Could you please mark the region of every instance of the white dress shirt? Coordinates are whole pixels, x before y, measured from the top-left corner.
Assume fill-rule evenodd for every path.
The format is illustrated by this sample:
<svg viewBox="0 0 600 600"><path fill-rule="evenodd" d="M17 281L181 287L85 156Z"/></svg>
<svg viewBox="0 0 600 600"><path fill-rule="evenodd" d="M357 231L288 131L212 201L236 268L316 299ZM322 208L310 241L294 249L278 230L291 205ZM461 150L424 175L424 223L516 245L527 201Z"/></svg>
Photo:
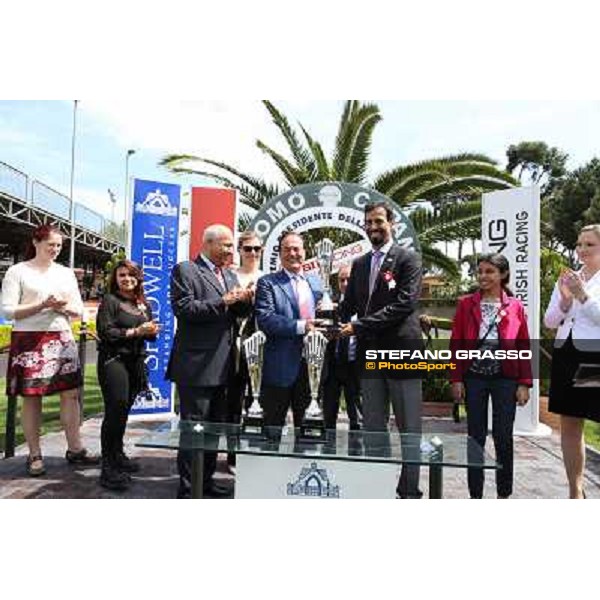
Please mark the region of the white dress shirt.
<svg viewBox="0 0 600 600"><path fill-rule="evenodd" d="M544 325L551 329L558 329L555 339L555 347L561 347L571 332L574 346L579 350L600 351L600 270L589 280L584 282L583 287L588 298L583 304L574 298L569 311L563 312L560 307L560 294L558 281L555 285L550 302L544 316ZM581 340L594 340L593 344L589 341L581 343Z"/></svg>
<svg viewBox="0 0 600 600"><path fill-rule="evenodd" d="M51 295L67 301L67 309L81 316L84 308L75 274L71 269L57 263L52 263L45 272L41 272L30 265L29 260L12 265L7 271L3 280L1 306L2 312L9 321L14 319L15 311L20 305L42 302ZM13 320L13 331L66 331L71 329L69 317L50 308L46 308L28 317Z"/></svg>

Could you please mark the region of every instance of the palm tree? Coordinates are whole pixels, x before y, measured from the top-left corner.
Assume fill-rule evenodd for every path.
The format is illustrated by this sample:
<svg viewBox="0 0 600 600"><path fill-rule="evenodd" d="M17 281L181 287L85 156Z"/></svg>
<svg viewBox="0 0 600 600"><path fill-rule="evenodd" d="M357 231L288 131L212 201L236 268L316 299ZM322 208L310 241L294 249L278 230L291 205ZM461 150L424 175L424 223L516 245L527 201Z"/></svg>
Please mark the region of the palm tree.
<svg viewBox="0 0 600 600"><path fill-rule="evenodd" d="M290 153L289 159L258 139L256 146L275 162L285 182L285 188L256 176L242 172L229 164L209 158L190 155L167 155L160 163L174 173L202 175L239 191L243 203L257 210L267 201L288 189L306 183L325 181L341 181L370 187L389 197L402 207L409 209L417 208L415 227L420 236L425 267L438 267L452 276L458 273L457 264L433 246L437 243L448 239L470 226L471 230L480 213L474 204L468 202L445 204L448 197L480 197L482 192L508 188L518 183L511 175L497 168L496 161L482 154L466 153L433 159L396 167L379 175L371 182L366 178L374 128L383 119L376 104L364 104L355 100L346 102L342 114L332 157L328 160L319 142L299 123L300 135L290 124L287 118L268 100L263 103L286 142ZM210 171L195 167L194 162L218 169ZM245 227L250 222L247 217L241 226ZM428 202L437 208L432 210Z"/></svg>

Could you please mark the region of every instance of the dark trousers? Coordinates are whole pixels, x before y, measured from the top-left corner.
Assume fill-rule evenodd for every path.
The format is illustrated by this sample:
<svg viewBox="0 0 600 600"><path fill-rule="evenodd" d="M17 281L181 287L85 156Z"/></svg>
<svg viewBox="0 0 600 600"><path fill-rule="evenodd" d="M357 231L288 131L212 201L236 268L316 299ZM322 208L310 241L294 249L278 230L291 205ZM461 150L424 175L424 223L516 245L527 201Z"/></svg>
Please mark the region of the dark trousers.
<svg viewBox="0 0 600 600"><path fill-rule="evenodd" d="M252 401L250 390L249 374L243 350L239 360L238 370L230 375L227 389L226 412L224 422L228 423L239 424L241 421L242 407L248 409ZM231 453L228 456L228 465L236 465L236 459L235 454ZM230 363L234 364L233 359Z"/></svg>
<svg viewBox="0 0 600 600"><path fill-rule="evenodd" d="M288 387L263 386L261 397L261 403L264 413L263 417L265 426L274 426L281 427L285 425L287 413L290 407L292 408L294 426L299 428L303 420L304 413L310 402L310 394L308 380L308 374L306 362L302 360L299 371L298 377L292 386Z"/></svg>
<svg viewBox="0 0 600 600"><path fill-rule="evenodd" d="M137 395L140 391L139 374L139 358L127 359L116 357L111 358L101 354L98 358L97 368L99 384L102 392L104 404L104 416L101 428L101 449L103 460L113 465L119 454L123 453L123 441L129 412Z"/></svg>
<svg viewBox="0 0 600 600"><path fill-rule="evenodd" d="M225 411L225 386L205 387L199 387L176 385L180 402L180 416L181 420L217 422L223 422ZM189 494L191 488L191 475L192 451L179 449L177 459L177 463L180 480L179 495ZM203 485L205 489L212 485L212 478L216 470L217 452L204 452ZM182 445L186 442L182 439ZM186 434L182 431L181 436Z"/></svg>
<svg viewBox="0 0 600 600"><path fill-rule="evenodd" d="M343 390L351 431L359 429L359 411L362 411L360 400L360 383L356 362L338 362L332 360L329 366L329 370L323 386L323 415L326 429L336 429L341 394Z"/></svg>
<svg viewBox="0 0 600 600"><path fill-rule="evenodd" d="M516 400L515 396L517 385L515 381L503 378L489 379L465 378L468 434L484 449L488 428L488 408L490 395L492 400L492 435L495 448L497 462L501 463L501 467L496 473L496 486L498 496L507 497L511 495L513 490L513 427L516 410ZM468 484L470 496L474 498L483 498L484 472L482 468L470 467L468 471ZM483 457L482 450L469 446L469 460L481 461Z"/></svg>
<svg viewBox="0 0 600 600"><path fill-rule="evenodd" d="M361 386L363 398L363 426L365 431L386 432L387 427L390 403L393 409L398 429L403 435L401 439L402 455L406 460L402 466L401 472L396 491L401 498L419 498L423 495L419 488L420 470L419 460L422 425L422 383L420 379L395 379L387 378L369 379L363 378L361 382ZM378 441L374 442L367 439L367 450L369 445L375 443L374 453L382 452L382 444ZM387 449L384 441L383 450Z"/></svg>

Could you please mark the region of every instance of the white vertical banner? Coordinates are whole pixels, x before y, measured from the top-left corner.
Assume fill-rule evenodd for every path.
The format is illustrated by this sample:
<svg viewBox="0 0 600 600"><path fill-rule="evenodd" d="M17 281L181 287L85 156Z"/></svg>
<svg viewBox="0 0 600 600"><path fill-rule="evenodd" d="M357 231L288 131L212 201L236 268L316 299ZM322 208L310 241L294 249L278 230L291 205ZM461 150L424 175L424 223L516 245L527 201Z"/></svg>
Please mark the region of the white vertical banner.
<svg viewBox="0 0 600 600"><path fill-rule="evenodd" d="M482 194L482 245L484 253L501 253L508 259L510 266L510 286L514 294L523 304L527 314L530 338L539 344L540 334L540 194L538 186L514 188ZM539 379L534 379L534 386L531 391L530 400L526 406L517 408L514 433L526 435L548 435L551 429L539 422Z"/></svg>

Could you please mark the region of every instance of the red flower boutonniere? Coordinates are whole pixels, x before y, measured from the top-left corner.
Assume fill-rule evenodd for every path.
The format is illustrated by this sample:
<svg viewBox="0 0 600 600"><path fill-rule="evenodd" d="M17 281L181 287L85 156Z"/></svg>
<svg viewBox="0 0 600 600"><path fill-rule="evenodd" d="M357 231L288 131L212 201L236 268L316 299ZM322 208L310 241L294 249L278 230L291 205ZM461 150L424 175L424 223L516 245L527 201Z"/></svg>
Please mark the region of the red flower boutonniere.
<svg viewBox="0 0 600 600"><path fill-rule="evenodd" d="M385 271L381 273L384 280L387 284L388 285L388 289L393 290L396 286L397 285L395 280L391 271Z"/></svg>

